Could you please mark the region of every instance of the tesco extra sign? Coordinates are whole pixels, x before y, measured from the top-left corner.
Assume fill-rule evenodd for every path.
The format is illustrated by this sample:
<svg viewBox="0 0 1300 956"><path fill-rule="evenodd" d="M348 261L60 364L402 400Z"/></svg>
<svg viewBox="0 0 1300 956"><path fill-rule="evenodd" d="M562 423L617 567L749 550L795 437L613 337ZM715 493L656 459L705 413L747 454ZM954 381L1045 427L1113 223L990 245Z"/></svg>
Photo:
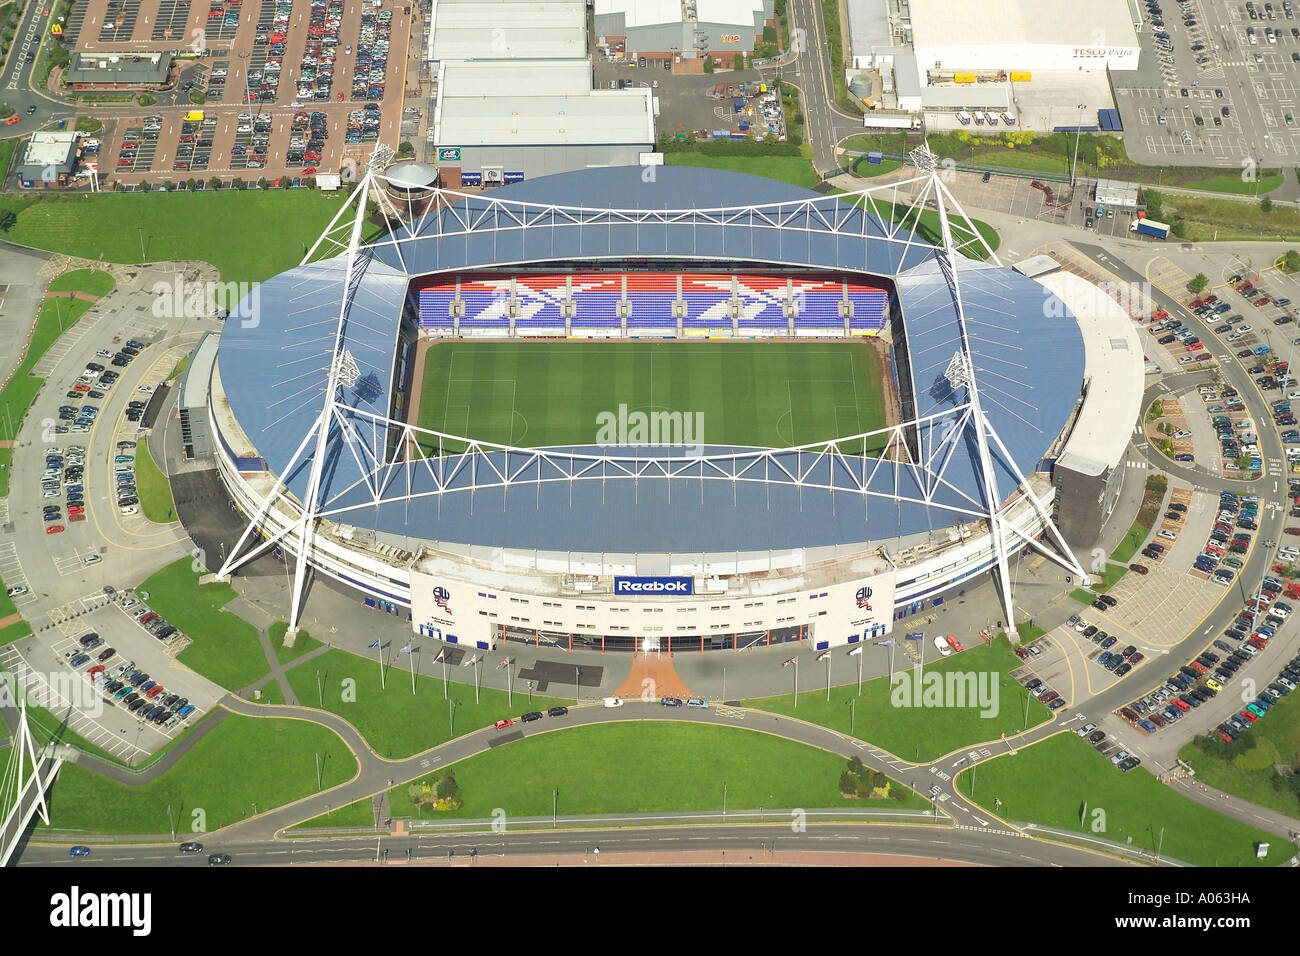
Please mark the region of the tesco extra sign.
<svg viewBox="0 0 1300 956"><path fill-rule="evenodd" d="M653 595L658 596L693 595L694 578L690 576L640 576L636 577L614 577L614 595Z"/></svg>

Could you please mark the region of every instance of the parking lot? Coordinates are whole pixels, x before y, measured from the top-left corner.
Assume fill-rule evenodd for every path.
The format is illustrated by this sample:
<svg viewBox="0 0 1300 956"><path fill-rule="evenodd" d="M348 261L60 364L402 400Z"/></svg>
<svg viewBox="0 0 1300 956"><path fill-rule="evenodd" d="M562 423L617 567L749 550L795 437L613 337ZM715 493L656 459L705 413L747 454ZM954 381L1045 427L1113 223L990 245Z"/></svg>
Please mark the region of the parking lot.
<svg viewBox="0 0 1300 956"><path fill-rule="evenodd" d="M1138 71L1114 75L1118 103L1126 129L1126 148L1136 162L1148 164L1205 164L1241 169L1243 163L1296 164L1300 151L1300 17L1281 4L1250 3L1257 16L1252 20L1245 0L1222 4L1157 0L1163 20L1154 17L1148 1L1146 28L1138 34L1144 50Z"/></svg>
<svg viewBox="0 0 1300 956"><path fill-rule="evenodd" d="M349 160L362 165L379 141L396 149L403 134L403 118L410 120L406 132L418 131L419 109L403 114L411 8L392 0L247 0L214 5L194 10L182 0L165 0L137 21L124 18L109 31L95 13L103 0L95 0L90 7L77 49L115 48L127 41L139 47L165 38L186 15L186 35L202 34L202 56L184 71L177 106L168 106L165 92L151 110L106 117L100 153L100 183L132 186L147 182L242 178L251 181L338 171ZM184 105L189 95L202 93L206 102ZM95 41L95 37L110 34L114 40Z"/></svg>

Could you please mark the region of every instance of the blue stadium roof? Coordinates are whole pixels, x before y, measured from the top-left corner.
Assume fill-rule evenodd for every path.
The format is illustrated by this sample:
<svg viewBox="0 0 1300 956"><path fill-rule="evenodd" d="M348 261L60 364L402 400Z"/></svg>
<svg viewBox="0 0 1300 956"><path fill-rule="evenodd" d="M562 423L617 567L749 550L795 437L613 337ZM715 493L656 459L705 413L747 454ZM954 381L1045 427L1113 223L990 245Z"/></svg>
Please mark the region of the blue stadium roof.
<svg viewBox="0 0 1300 956"><path fill-rule="evenodd" d="M762 178L687 167L657 167L648 182L639 168L596 169L527 181L431 214L399 251L390 242L368 248L342 328L362 377L344 397L360 409L383 416L388 411L400 318L410 278L437 271L493 268L528 262L656 257L771 263L894 277L905 325L919 417L961 404L942 375L958 346L957 308L935 250L920 240L887 242L888 226L839 200ZM424 463L399 463L383 469L378 506L363 478L363 463L381 454L383 435L366 425L348 440L334 430L322 490L335 519L410 538L501 547L590 552L719 552L849 544L946 527L956 519L941 509L849 495L850 470L868 473L876 462L838 463L789 453L789 467L842 491L692 479L525 484L530 478L554 476L543 464L513 475L511 490L455 491L408 502L407 496L434 487ZM1082 336L1069 311L1037 282L1001 267L961 259L957 271L985 411L1022 472L1031 472L1067 421L1083 382ZM284 470L321 408L344 277L341 258L292 268L262 285L248 304L254 318L227 321L217 360L225 393L242 428L276 474ZM576 214L533 206L506 208L490 199L601 209L679 210L793 201L808 204L781 227L773 225L774 210L760 210L724 224L612 223L578 225ZM982 498L974 442L964 442L953 452L938 499L963 508ZM918 491L913 469L883 462L871 486L885 494ZM994 448L999 492L1005 496L1018 483L1013 470ZM524 457L493 453L473 467L524 468ZM306 462L286 478L295 495L305 494ZM939 446L939 428L920 436L923 450ZM467 487L471 468L444 464ZM715 453L747 455L743 449L712 449Z"/></svg>

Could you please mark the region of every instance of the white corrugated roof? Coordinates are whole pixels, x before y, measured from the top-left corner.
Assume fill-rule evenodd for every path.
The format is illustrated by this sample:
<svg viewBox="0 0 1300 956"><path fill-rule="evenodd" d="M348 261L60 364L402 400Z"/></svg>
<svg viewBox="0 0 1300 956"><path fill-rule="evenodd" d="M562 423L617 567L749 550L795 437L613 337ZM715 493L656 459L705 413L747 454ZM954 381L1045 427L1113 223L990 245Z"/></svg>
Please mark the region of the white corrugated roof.
<svg viewBox="0 0 1300 956"><path fill-rule="evenodd" d="M644 88L625 90L592 90L588 61L535 61L444 63L440 71L438 102L435 115L435 142L440 146L653 143L652 89Z"/></svg>
<svg viewBox="0 0 1300 956"><path fill-rule="evenodd" d="M438 61L543 58L586 58L586 17L584 0L435 0L431 16L432 28L429 44L429 59Z"/></svg>
<svg viewBox="0 0 1300 956"><path fill-rule="evenodd" d="M1084 340L1087 397L1059 460L1079 472L1099 474L1120 464L1141 410L1145 379L1143 346L1134 321L1116 300L1092 283L1073 273L1062 271L1036 277L1037 281L1057 296L1074 313Z"/></svg>
<svg viewBox="0 0 1300 956"><path fill-rule="evenodd" d="M1005 46L1019 44L1061 44L1087 48L1110 47L1137 47L1138 41L1126 0L1058 0L1050 5L1032 0L967 0L959 4L948 0L909 0L914 47L973 46Z"/></svg>
<svg viewBox="0 0 1300 956"><path fill-rule="evenodd" d="M679 0L595 0L594 11L597 16L624 13L624 24L627 29L681 22L686 19L684 4ZM763 0L696 0L696 21L701 23L754 25L755 13L764 10Z"/></svg>

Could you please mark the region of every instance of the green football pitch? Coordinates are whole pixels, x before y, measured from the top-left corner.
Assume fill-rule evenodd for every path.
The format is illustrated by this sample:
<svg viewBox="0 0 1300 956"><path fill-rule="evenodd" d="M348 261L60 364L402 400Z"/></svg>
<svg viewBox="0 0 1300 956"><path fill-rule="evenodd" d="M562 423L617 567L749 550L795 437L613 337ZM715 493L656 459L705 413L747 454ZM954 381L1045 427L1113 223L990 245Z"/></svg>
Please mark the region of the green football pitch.
<svg viewBox="0 0 1300 956"><path fill-rule="evenodd" d="M876 347L859 341L821 342L804 343L742 342L650 343L606 342L444 342L426 351L417 422L420 427L484 441L528 447L656 442L654 436L637 437L638 411L645 418L660 412L659 422L683 421L681 431L658 435L658 443L723 444L768 447L800 445L874 430L885 426L880 357ZM887 436L873 437L868 452L883 450ZM444 441L444 453L463 450ZM661 413L682 413L680 420ZM621 421L624 430L611 435ZM436 453L436 441L425 446Z"/></svg>

